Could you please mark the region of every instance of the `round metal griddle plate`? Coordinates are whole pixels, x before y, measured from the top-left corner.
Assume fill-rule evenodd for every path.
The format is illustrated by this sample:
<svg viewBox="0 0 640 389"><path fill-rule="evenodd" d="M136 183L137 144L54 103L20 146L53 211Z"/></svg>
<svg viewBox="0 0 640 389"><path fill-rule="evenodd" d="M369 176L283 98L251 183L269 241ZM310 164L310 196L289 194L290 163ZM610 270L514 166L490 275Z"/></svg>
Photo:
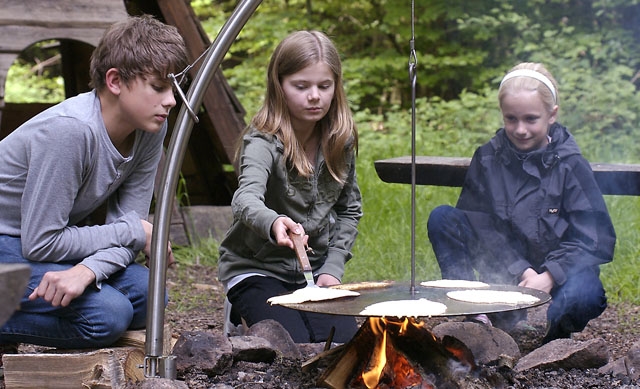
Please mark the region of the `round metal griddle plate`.
<svg viewBox="0 0 640 389"><path fill-rule="evenodd" d="M367 306L378 303L402 300L413 300L424 299L445 304L447 308L444 313L431 316L447 316L470 315L484 313L491 313L508 311L534 307L548 302L551 298L550 294L534 289L509 285L493 285L481 288L474 288L480 290L511 291L532 295L538 298L538 302L522 304L497 304L464 302L447 297L448 292L456 290L468 290L473 288L457 288L426 287L419 284L415 286L415 293L411 293L409 284L390 282L381 285L377 282L375 287L367 287L367 283L342 284L339 288L359 291L359 296L348 297L330 300L299 303L293 304L282 304L283 306L294 309L304 311L339 315L364 316L360 314Z"/></svg>

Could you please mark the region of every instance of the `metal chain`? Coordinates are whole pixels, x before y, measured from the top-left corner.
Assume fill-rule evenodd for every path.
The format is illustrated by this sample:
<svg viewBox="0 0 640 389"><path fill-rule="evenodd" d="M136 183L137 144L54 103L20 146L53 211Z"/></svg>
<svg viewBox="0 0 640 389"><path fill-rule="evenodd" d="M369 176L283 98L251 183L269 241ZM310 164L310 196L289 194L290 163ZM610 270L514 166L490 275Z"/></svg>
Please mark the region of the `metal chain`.
<svg viewBox="0 0 640 389"><path fill-rule="evenodd" d="M169 73L168 77L172 82L175 89L186 108L190 116L194 121L195 123L199 123L199 118L190 105L181 87L182 84L189 70L205 56L212 46L210 45L207 49L203 51L197 59L192 63L188 65L180 72L174 75L173 73Z"/></svg>

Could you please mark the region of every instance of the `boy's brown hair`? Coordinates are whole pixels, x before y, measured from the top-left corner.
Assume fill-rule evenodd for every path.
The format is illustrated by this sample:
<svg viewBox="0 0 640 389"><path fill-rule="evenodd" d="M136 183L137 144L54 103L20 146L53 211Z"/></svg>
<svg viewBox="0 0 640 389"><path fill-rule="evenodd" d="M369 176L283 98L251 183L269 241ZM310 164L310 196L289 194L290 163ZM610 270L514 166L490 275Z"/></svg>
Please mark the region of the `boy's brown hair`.
<svg viewBox="0 0 640 389"><path fill-rule="evenodd" d="M169 73L177 73L185 67L187 62L186 49L184 41L176 28L165 24L148 15L132 17L115 23L106 30L98 45L91 56L90 71L91 78L90 86L100 91L105 88L105 76L107 71L115 67L126 85L138 76L143 75L156 75L162 79L166 78Z"/></svg>

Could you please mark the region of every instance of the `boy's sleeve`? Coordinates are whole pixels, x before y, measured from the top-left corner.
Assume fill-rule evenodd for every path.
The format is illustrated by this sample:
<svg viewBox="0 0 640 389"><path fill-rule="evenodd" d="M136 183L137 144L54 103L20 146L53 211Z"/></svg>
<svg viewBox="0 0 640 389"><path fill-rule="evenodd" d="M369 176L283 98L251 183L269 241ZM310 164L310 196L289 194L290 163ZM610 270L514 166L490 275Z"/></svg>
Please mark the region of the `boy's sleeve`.
<svg viewBox="0 0 640 389"><path fill-rule="evenodd" d="M154 143L150 143L138 153L148 153L112 197L107 206L107 219L105 225L77 226L70 224L69 216L82 189L83 177L91 167L95 139L87 135L87 131L67 119L67 123L55 123L56 127L67 125L67 129L49 141L48 150L33 150L30 165L29 176L26 180L22 211L23 227L22 231L23 255L31 260L57 262L64 261L79 262L85 260L88 267L97 272L96 277L107 276L132 262L140 249L144 248L147 239L140 221L148 215L157 165L161 155L164 132L155 134ZM102 267L95 264L100 261L106 261ZM106 259L107 253L115 253Z"/></svg>
<svg viewBox="0 0 640 389"><path fill-rule="evenodd" d="M102 282L109 278L114 273L125 268L134 261L138 251L128 247L112 247L107 249L103 249L88 257L81 261L80 263L90 269L96 276L95 284L100 289Z"/></svg>

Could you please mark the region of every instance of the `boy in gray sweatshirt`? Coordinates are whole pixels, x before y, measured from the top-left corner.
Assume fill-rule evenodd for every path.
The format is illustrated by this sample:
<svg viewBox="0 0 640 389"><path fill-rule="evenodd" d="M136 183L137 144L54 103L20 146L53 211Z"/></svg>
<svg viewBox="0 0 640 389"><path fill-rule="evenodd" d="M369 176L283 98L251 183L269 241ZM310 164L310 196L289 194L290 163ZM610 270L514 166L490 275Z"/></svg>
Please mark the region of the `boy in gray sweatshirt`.
<svg viewBox="0 0 640 389"><path fill-rule="evenodd" d="M147 305L148 269L134 261L140 251L149 255L152 227L147 219L153 192L154 180L167 129L167 115L176 102L168 74L178 72L186 63L185 44L177 30L147 15L118 22L108 29L92 55L90 69L92 91L68 99L30 119L0 142L0 263L28 263L31 269L31 276L20 307L0 330L0 344L27 343L64 348L104 347L116 341L126 330L145 327ZM83 225L82 221L101 205L106 206L106 218L101 225ZM169 263L174 260L169 251Z"/></svg>

